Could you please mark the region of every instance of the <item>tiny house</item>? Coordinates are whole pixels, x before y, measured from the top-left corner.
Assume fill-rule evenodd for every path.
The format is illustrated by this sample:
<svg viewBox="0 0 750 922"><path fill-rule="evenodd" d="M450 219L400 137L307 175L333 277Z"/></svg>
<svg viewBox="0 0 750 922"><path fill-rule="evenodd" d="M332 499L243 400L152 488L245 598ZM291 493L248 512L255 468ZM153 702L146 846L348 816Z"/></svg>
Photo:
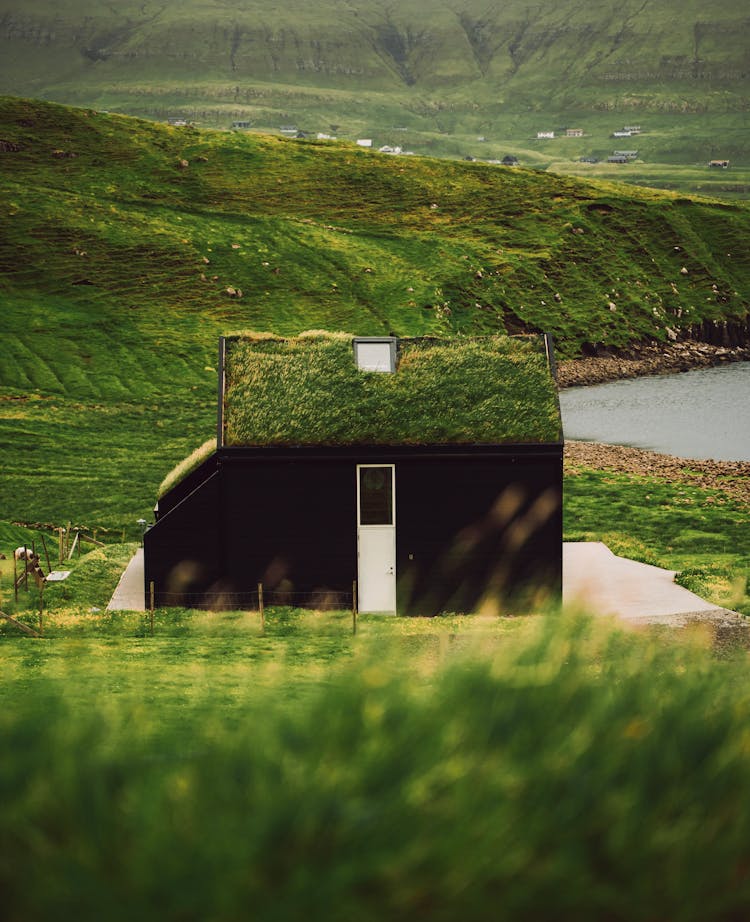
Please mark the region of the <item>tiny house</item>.
<svg viewBox="0 0 750 922"><path fill-rule="evenodd" d="M249 333L221 339L217 444L164 491L155 508L155 523L144 536L146 593L153 582L155 604L242 608L261 583L271 599L312 606L327 598L351 597L355 583L359 611L407 614L516 610L562 592L562 434L551 344L546 335L440 338L354 337L347 334L311 333L291 338Z"/></svg>

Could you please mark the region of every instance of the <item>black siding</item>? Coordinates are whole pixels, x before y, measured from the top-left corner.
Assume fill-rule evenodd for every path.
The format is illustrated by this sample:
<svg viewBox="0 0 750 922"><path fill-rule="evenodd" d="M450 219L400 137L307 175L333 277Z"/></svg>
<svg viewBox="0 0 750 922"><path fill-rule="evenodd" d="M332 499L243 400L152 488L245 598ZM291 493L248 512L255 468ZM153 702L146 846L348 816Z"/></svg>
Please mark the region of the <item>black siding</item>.
<svg viewBox="0 0 750 922"><path fill-rule="evenodd" d="M225 576L238 591L254 589L259 581L270 591L287 593L289 602L304 604L306 595L327 592L351 592L356 573L356 500L354 467L350 462L331 460L295 460L287 458L251 461L228 459L223 466L223 486L224 492L223 525L226 543Z"/></svg>
<svg viewBox="0 0 750 922"><path fill-rule="evenodd" d="M560 596L562 573L562 446L456 449L389 448L324 450L304 449L222 449L205 470L211 475L186 497L182 485L176 505L170 493L159 506L169 510L145 536L146 579L155 581L157 604L175 604L171 592L204 593L203 604L243 607L241 595L253 593L259 582L291 604L303 605L329 592L349 593L357 576L356 464L394 463L396 467L396 534L399 614L434 614L444 611L475 612L482 603L505 612L544 593ZM177 578L179 574L192 576L187 583Z"/></svg>
<svg viewBox="0 0 750 922"><path fill-rule="evenodd" d="M151 581L155 588L155 602L157 606L199 606L215 601L222 588L223 565L220 542L220 473L218 469L175 505L169 504L169 512L160 514L156 523L144 534L145 594L148 607Z"/></svg>
<svg viewBox="0 0 750 922"><path fill-rule="evenodd" d="M537 459L514 456L505 458L435 461L429 464L404 460L396 465L397 495L397 571L399 579L399 610L415 614L432 614L445 611L472 612L481 608L495 612L535 603L544 595L561 595L562 565L561 464L553 458Z"/></svg>

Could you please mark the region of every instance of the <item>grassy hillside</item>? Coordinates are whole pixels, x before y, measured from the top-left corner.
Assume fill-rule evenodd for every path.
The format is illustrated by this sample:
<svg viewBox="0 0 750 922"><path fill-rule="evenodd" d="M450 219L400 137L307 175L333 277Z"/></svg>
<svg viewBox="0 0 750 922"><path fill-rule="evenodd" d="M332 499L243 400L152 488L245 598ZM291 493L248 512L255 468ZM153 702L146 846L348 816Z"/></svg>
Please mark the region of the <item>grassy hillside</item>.
<svg viewBox="0 0 750 922"><path fill-rule="evenodd" d="M708 6L698 0L659 0L585 4L577 0L546 0L532 5L524 0L488 4L482 0L406 0L396 5L386 0L319 0L279 4L266 0L248 0L227 4L219 0L166 0L158 5L125 0L114 5L97 0L0 0L0 91L162 119L180 115L207 126L229 127L234 119L248 120L265 132L289 124L350 139L368 137L430 155L492 157L520 153L524 163L567 170L579 156L612 153L612 131L642 122L646 133L637 142L645 162L663 173L686 164L703 172L688 188L713 181L705 163L714 157L733 161L729 194L746 196L750 181L747 98L750 90L747 8L738 0L721 0ZM586 137L537 144L537 131L582 127ZM640 182L665 182L642 174ZM678 170L675 182L689 182Z"/></svg>
<svg viewBox="0 0 750 922"><path fill-rule="evenodd" d="M473 163L381 156L347 145L171 128L140 120L6 97L0 103L0 291L5 331L0 346L0 511L0 518L106 525L119 528L147 514L158 483L175 462L212 434L215 415L215 353L218 334L242 328L289 334L312 328L405 335L550 330L562 355L574 355L591 342L621 345L707 322L745 319L750 301L750 211L744 207Z"/></svg>

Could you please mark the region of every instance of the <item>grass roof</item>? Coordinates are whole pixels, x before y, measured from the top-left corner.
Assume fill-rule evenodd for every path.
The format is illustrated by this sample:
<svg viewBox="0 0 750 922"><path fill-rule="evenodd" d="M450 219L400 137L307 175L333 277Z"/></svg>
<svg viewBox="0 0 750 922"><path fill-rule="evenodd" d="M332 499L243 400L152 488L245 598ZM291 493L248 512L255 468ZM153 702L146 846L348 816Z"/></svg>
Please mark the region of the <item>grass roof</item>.
<svg viewBox="0 0 750 922"><path fill-rule="evenodd" d="M395 445L542 443L561 440L561 427L555 384L549 368L542 336L498 336L446 339L399 339L396 373L365 372L356 367L351 334L310 333L283 339L260 334L243 334L227 338L224 410L224 441L227 446L258 445Z"/></svg>

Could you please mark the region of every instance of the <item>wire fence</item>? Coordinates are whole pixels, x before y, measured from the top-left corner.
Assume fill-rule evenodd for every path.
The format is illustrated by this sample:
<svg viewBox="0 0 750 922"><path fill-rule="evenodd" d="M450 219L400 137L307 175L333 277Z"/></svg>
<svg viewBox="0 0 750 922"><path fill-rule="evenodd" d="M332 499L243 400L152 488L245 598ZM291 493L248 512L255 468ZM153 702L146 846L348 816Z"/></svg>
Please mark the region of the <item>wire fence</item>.
<svg viewBox="0 0 750 922"><path fill-rule="evenodd" d="M174 592L155 590L153 594L153 607L162 608L191 608L217 612L222 611L261 611L267 607L289 607L319 611L352 610L356 607L356 590L343 590L317 589L306 591L292 591L284 589L268 589L260 586L258 590L237 592L217 590L210 590L202 592Z"/></svg>
<svg viewBox="0 0 750 922"><path fill-rule="evenodd" d="M350 610L352 618L352 632L356 635L358 618L357 601L357 582L353 581L351 591L320 589L305 591L294 591L286 589L265 589L260 582L256 591L232 592L226 591L182 592L156 591L154 582L149 582L148 609L151 635L155 632L155 609L180 607L206 610L214 612L235 611L255 611L259 612L261 631L265 634L265 607L285 607L318 611L335 611Z"/></svg>

